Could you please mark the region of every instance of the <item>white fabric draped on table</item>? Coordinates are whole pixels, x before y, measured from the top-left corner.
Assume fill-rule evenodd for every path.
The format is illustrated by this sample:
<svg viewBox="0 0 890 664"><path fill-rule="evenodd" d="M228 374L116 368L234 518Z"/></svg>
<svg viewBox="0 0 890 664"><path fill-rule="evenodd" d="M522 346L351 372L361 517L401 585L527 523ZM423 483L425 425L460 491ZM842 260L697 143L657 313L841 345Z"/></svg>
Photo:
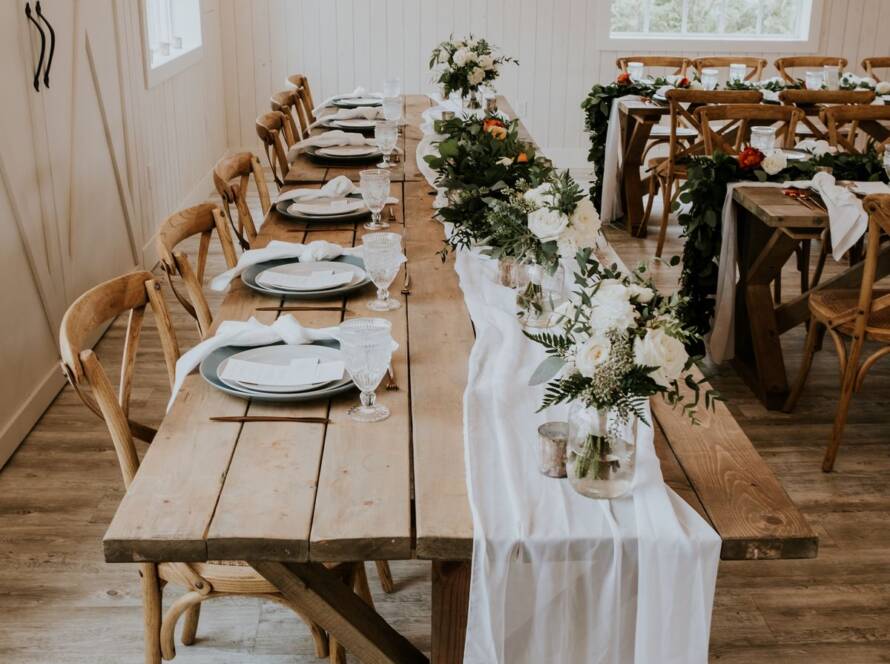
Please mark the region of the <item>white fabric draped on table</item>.
<svg viewBox="0 0 890 664"><path fill-rule="evenodd" d="M611 106L606 138L603 172L594 174L602 183L602 195L599 213L603 223L609 223L618 219L623 215L623 208L620 193L620 187L622 152L622 146L619 116L619 105L622 98L614 98Z"/></svg>

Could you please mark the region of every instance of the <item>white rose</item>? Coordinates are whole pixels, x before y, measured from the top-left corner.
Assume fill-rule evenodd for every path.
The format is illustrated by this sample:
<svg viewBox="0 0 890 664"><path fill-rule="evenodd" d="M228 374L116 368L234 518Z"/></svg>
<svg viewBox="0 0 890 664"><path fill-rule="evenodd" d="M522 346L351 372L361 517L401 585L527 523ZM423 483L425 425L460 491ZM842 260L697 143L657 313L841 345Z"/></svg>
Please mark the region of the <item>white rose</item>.
<svg viewBox="0 0 890 664"><path fill-rule="evenodd" d="M479 66L486 70L492 70L494 65L494 61L491 55L480 55L477 61Z"/></svg>
<svg viewBox="0 0 890 664"><path fill-rule="evenodd" d="M648 330L644 338L636 340L634 346L634 360L640 366L655 367L648 375L659 385L666 388L679 378L688 360L688 355L682 342L666 333L663 328Z"/></svg>
<svg viewBox="0 0 890 664"><path fill-rule="evenodd" d="M454 54L452 58L455 65L461 67L468 63L471 55L470 51L466 48L461 47Z"/></svg>
<svg viewBox="0 0 890 664"><path fill-rule="evenodd" d="M627 287L631 298L635 298L639 302L643 304L647 304L654 298L655 294L651 288L636 284L632 284Z"/></svg>
<svg viewBox="0 0 890 664"><path fill-rule="evenodd" d="M485 76L485 72L481 67L475 66L471 71L468 76L468 82L472 85L477 85L483 82Z"/></svg>
<svg viewBox="0 0 890 664"><path fill-rule="evenodd" d="M550 183L543 183L537 187L527 190L522 197L527 201L539 207L542 207L550 203L552 199L551 192L551 187Z"/></svg>
<svg viewBox="0 0 890 664"><path fill-rule="evenodd" d="M785 154L781 152L776 151L767 155L760 164L765 172L770 175L774 175L787 167L787 158Z"/></svg>
<svg viewBox="0 0 890 664"><path fill-rule="evenodd" d="M590 322L592 327L595 331L605 331L613 328L623 330L634 325L636 313L629 299L629 291L625 286L616 280L609 279L602 281L591 299L591 306L592 310Z"/></svg>
<svg viewBox="0 0 890 664"><path fill-rule="evenodd" d="M528 226L532 233L542 241L548 241L555 240L561 235L568 225L569 221L568 217L558 211L547 208L541 208L528 214Z"/></svg>
<svg viewBox="0 0 890 664"><path fill-rule="evenodd" d="M557 238L557 246L560 257L565 260L570 260L575 258L579 248L576 235L572 228L567 228L565 232Z"/></svg>
<svg viewBox="0 0 890 664"><path fill-rule="evenodd" d="M703 89L703 84L698 80L692 80L690 83L689 88L699 90Z"/></svg>
<svg viewBox="0 0 890 664"><path fill-rule="evenodd" d="M585 197L579 201L572 215L572 225L578 228L590 229L595 232L600 230L601 225L601 221L593 204L589 199Z"/></svg>
<svg viewBox="0 0 890 664"><path fill-rule="evenodd" d="M890 94L890 81L881 81L875 86L875 90L877 94L882 95L886 95Z"/></svg>
<svg viewBox="0 0 890 664"><path fill-rule="evenodd" d="M595 334L590 337L577 348L575 359L575 368L584 376L590 378L596 373L597 368L607 362L610 355L611 347L611 343L607 337L599 334Z"/></svg>

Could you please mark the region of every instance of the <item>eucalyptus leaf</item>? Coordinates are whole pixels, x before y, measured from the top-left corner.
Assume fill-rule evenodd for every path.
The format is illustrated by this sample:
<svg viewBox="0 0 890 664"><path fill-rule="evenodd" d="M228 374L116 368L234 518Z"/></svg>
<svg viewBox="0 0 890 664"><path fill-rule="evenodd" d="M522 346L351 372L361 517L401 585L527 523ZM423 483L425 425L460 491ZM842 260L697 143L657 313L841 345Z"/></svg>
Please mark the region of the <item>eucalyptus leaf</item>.
<svg viewBox="0 0 890 664"><path fill-rule="evenodd" d="M554 378L565 365L565 361L559 357L553 357L551 356L544 359L541 363L535 370L530 378L529 383L530 386L536 386L547 382Z"/></svg>

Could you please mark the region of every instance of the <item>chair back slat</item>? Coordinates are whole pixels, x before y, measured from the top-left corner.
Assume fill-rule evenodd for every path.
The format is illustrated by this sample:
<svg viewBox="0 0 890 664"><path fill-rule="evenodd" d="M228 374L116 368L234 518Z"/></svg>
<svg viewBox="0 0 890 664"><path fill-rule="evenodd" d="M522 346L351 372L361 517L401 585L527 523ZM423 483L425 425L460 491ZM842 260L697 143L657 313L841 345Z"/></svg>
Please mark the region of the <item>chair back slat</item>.
<svg viewBox="0 0 890 664"><path fill-rule="evenodd" d="M856 154L864 153L870 139L880 142L887 142L890 138L890 131L884 123L890 122L890 106L856 105L838 105L825 108L820 112L820 118L827 128L827 139L830 144L844 151Z"/></svg>
<svg viewBox="0 0 890 664"><path fill-rule="evenodd" d="M315 105L308 79L305 75L297 73L289 76L288 81L297 89L299 98L305 114L306 123L303 127L307 127L309 123L315 122L316 118L313 111Z"/></svg>
<svg viewBox="0 0 890 664"><path fill-rule="evenodd" d="M697 75L701 76L703 69L708 68L728 69L732 64L744 64L746 67L746 72L745 81L760 81L764 69L768 63L766 59L746 56L712 56L693 59L692 64Z"/></svg>
<svg viewBox="0 0 890 664"><path fill-rule="evenodd" d="M667 69L673 74L682 76L686 75L690 62L687 58L676 56L666 56L646 55L632 56L619 57L616 61L616 66L620 73L627 73L627 64L631 62L641 62L646 68L653 67Z"/></svg>
<svg viewBox="0 0 890 664"><path fill-rule="evenodd" d="M258 158L250 152L241 152L220 159L215 166L213 174L214 184L221 198L223 212L242 249L249 249L251 241L255 238L257 225L253 220L247 201L249 180L252 176L259 196L263 215L268 215L271 203L262 168ZM238 216L237 223L232 214L231 205L235 206ZM233 182L237 177L239 182Z"/></svg>
<svg viewBox="0 0 890 664"><path fill-rule="evenodd" d="M284 115L285 121L284 134L288 148L296 142L305 138L304 129L301 125L301 120L298 114L297 108L300 103L298 97L297 91L293 89L274 93L270 99L271 110L280 112Z"/></svg>
<svg viewBox="0 0 890 664"><path fill-rule="evenodd" d="M838 66L842 72L847 65L846 58L835 56L793 56L775 59L774 65L778 73L786 82L793 83L797 83L798 79L792 70L802 68L820 68L824 66Z"/></svg>
<svg viewBox="0 0 890 664"><path fill-rule="evenodd" d="M789 106L772 106L760 104L730 104L728 105L711 105L698 108L695 113L699 120L700 130L704 139L706 153L710 154L718 148L728 154L737 154L747 141L751 126L762 125L775 125L778 135L782 137L783 147L792 147L794 143L796 126L802 115L802 110ZM731 135L724 127L715 127L714 122L739 122Z"/></svg>
<svg viewBox="0 0 890 664"><path fill-rule="evenodd" d="M862 67L868 76L879 82L882 80L875 71L877 69L890 69L890 57L870 57L862 59Z"/></svg>
<svg viewBox="0 0 890 664"><path fill-rule="evenodd" d="M824 124L817 123L814 119L818 115L822 105L833 104L869 104L875 99L875 92L868 90L820 90L790 89L779 92L780 103L797 106L805 111L800 123L808 128L814 138L827 140L827 129Z"/></svg>
<svg viewBox="0 0 890 664"><path fill-rule="evenodd" d="M277 184L282 187L289 168L289 163L287 159L287 151L284 138L284 133L286 129L286 119L283 113L279 111L272 111L259 116L256 120L256 128L257 134L264 146L269 165Z"/></svg>

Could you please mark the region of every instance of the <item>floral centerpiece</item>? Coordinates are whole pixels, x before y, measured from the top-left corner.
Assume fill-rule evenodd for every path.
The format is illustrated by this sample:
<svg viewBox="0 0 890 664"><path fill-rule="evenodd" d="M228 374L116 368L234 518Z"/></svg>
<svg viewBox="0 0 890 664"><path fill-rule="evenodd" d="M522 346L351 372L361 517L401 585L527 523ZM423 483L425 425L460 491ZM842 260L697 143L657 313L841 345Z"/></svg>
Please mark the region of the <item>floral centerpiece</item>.
<svg viewBox="0 0 890 664"><path fill-rule="evenodd" d="M454 92L459 92L463 98L471 100L471 106L475 108L481 106L476 98L476 94L483 85L494 83L499 75L501 66L506 63L519 63L514 58L497 54L487 40L471 35L465 39L461 40L450 39L442 42L433 49L429 62L430 69L438 68L439 74L436 82L440 84L443 94L447 96Z"/></svg>
<svg viewBox="0 0 890 664"><path fill-rule="evenodd" d="M886 95L890 94L890 82L886 81L879 82L870 77L860 77L850 72L846 72L841 75L838 86L842 90L874 90L877 95Z"/></svg>
<svg viewBox="0 0 890 664"><path fill-rule="evenodd" d="M693 360L684 348L696 333L683 324L678 314L683 297L661 295L644 276L642 268L630 274L620 271L617 266L605 267L586 249L576 256L579 269L575 276L576 287L564 309L560 331L526 335L545 347L548 356L532 376L532 384L547 383L541 409L560 403L570 403L568 472L573 488L585 495L604 498L616 497L628 491L633 480L636 420L646 420L646 398L660 394L671 404L679 407L695 422L695 410L702 397L700 384L691 373ZM711 407L716 396L710 388L704 392L705 405Z"/></svg>
<svg viewBox="0 0 890 664"><path fill-rule="evenodd" d="M439 209L439 215L443 221L453 224L452 233L447 237L443 257L449 248L466 247L484 242L491 234L487 214L492 203L507 198L516 189L534 187L546 180L552 172L551 162L536 152L534 145L519 138L519 120L507 121L493 115L483 118L458 117L436 123L436 131L445 137L437 146L438 154L425 156L425 160L437 173L436 185L447 190L448 206Z"/></svg>

